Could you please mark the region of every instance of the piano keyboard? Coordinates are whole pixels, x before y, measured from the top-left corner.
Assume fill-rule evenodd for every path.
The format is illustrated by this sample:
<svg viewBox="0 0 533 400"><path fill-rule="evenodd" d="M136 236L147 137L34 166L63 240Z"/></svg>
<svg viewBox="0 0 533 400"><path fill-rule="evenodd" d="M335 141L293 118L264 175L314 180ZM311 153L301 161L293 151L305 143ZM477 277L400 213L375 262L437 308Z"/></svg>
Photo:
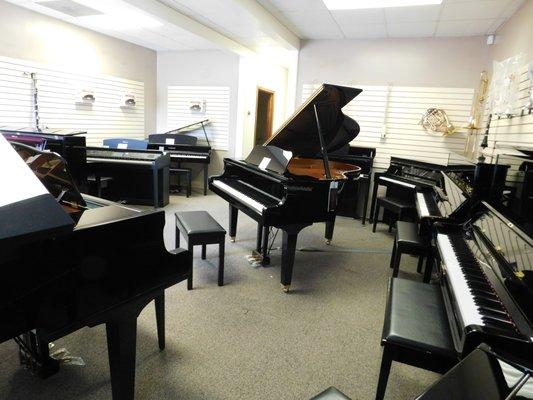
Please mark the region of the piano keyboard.
<svg viewBox="0 0 533 400"><path fill-rule="evenodd" d="M263 210L267 207L263 204L257 201L219 180L213 180L212 184L236 199L241 201L251 207L259 213L262 214Z"/></svg>
<svg viewBox="0 0 533 400"><path fill-rule="evenodd" d="M442 261L447 274L447 279L451 286L464 326L475 325L501 330L517 332L515 326L506 309L483 272L480 265L471 251L462 235L447 235L439 233L437 237L437 243L442 257Z"/></svg>
<svg viewBox="0 0 533 400"><path fill-rule="evenodd" d="M420 212L420 217L426 217L430 215L429 210L425 201L425 199L423 193L419 192L416 193L417 197L417 201L419 206Z"/></svg>
<svg viewBox="0 0 533 400"><path fill-rule="evenodd" d="M421 192L416 192L416 200L419 207L419 211L420 213L419 217L428 217L432 216L434 217L438 217L442 216L437 203L434 195L427 191Z"/></svg>
<svg viewBox="0 0 533 400"><path fill-rule="evenodd" d="M148 161L136 160L121 158L119 159L109 158L87 157L87 161L90 162L112 163L126 164L145 165L151 165L155 162L153 161Z"/></svg>
<svg viewBox="0 0 533 400"><path fill-rule="evenodd" d="M387 181L396 184L413 189L417 188L416 187L415 185L405 182L393 179L388 177L382 177L378 178L383 181Z"/></svg>
<svg viewBox="0 0 533 400"><path fill-rule="evenodd" d="M187 158L202 159L206 159L207 157L207 155L188 154L178 153L180 154L174 153L170 153L171 160L173 158Z"/></svg>

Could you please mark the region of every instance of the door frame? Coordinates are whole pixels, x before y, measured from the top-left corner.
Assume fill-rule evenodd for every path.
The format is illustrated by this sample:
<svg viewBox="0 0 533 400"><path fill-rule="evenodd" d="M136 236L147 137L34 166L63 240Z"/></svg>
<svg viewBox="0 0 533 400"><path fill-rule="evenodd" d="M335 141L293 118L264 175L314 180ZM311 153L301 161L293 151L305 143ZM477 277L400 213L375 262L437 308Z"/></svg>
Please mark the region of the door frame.
<svg viewBox="0 0 533 400"><path fill-rule="evenodd" d="M274 117L275 97L275 91L259 86L257 86L256 97L256 108L255 112L256 112L254 128L254 146L255 146L257 139L258 108L260 91L270 94L270 99L267 112L268 114L267 124L269 133L265 141L269 140L272 136L273 132L273 121Z"/></svg>

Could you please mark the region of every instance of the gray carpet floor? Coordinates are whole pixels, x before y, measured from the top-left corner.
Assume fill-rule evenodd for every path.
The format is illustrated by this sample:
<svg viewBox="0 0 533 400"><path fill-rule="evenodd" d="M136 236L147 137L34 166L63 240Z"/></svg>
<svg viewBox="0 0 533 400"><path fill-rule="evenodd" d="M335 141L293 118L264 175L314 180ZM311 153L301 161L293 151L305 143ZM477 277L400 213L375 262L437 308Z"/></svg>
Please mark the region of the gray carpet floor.
<svg viewBox="0 0 533 400"><path fill-rule="evenodd" d="M299 237L291 294L282 293L279 281L281 235L275 240L271 267L251 267L246 258L255 244L256 224L244 214L239 214L237 241L231 244L227 239L225 287L217 287L217 246L208 246L206 261L200 259L200 247L196 248L194 262L194 291L187 291L185 281L168 290L166 300L167 348L162 353L158 350L153 305L148 306L138 319L136 399L258 399L308 399L329 386L336 386L353 399L373 399L381 360L380 340L389 274L389 260L393 237L382 223L374 235L370 225L362 226L360 221L341 217L337 220L332 246L326 246L323 239L324 224L317 224L302 231ZM87 400L111 399L105 328L83 329L56 342L56 347L66 347L71 354L84 358L85 366L64 365L58 374L46 380L39 380L19 367L16 345L12 341L0 344L0 399ZM167 248L174 248L174 212L180 210L207 210L226 228L228 221L227 203L214 195L202 196L197 193L192 197L174 196L166 208L167 220L164 235ZM437 379L438 375L400 364L393 364L386 399L412 399ZM402 261L402 277L421 280L416 271L416 259L406 256Z"/></svg>

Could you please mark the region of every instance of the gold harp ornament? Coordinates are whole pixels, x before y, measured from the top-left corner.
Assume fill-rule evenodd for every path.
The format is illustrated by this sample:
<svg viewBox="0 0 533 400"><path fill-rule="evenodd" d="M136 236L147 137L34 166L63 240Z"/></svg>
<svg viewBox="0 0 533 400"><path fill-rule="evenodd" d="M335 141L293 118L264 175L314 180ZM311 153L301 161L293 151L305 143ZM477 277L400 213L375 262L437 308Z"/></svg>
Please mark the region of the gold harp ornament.
<svg viewBox="0 0 533 400"><path fill-rule="evenodd" d="M430 133L441 133L445 136L449 136L455 132L455 128L449 119L445 111L441 109L437 108L429 108L424 114L420 122L426 131Z"/></svg>

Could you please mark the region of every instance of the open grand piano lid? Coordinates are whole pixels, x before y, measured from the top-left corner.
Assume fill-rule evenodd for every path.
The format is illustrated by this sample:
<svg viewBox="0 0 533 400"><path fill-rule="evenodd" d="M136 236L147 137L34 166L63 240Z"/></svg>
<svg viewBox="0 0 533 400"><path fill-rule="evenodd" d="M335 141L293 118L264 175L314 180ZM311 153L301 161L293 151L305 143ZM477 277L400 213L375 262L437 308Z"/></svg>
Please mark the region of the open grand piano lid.
<svg viewBox="0 0 533 400"><path fill-rule="evenodd" d="M48 236L71 231L74 224L73 219L66 213L33 172L26 164L8 141L0 134L0 180L2 187L0 194L0 246L13 239L42 239Z"/></svg>
<svg viewBox="0 0 533 400"><path fill-rule="evenodd" d="M343 114L341 109L363 91L360 89L328 84L323 84L274 134L264 145L275 146L286 151L291 151L296 157L316 157L321 155L321 149L314 109L314 105L317 105L320 122L324 141L325 149L330 152L340 149L354 139L360 131L357 123Z"/></svg>

